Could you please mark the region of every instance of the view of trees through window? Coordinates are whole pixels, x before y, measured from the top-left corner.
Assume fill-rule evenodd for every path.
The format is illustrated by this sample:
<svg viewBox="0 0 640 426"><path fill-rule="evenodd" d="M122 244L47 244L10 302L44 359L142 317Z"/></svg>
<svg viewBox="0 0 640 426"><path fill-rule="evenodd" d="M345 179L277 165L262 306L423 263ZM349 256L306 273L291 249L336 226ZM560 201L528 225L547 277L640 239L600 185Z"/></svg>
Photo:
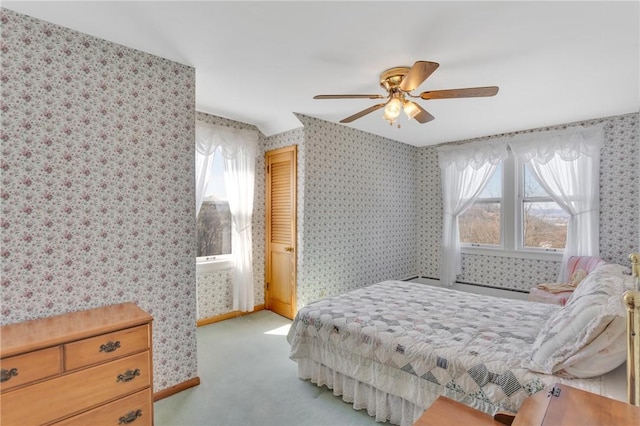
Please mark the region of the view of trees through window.
<svg viewBox="0 0 640 426"><path fill-rule="evenodd" d="M524 202L523 216L524 230L524 246L531 248L562 249L565 247L568 218L568 214L558 207L556 203L536 202ZM470 244L493 245L500 245L500 203L475 203L459 218L460 238L461 242Z"/></svg>
<svg viewBox="0 0 640 426"><path fill-rule="evenodd" d="M500 203L490 202L488 203L476 203L469 208L459 219L459 223L460 241L463 243L489 245L500 245L501 209Z"/></svg>
<svg viewBox="0 0 640 426"><path fill-rule="evenodd" d="M228 202L213 199L209 198L204 200L197 218L197 257L231 254L231 215Z"/></svg>
<svg viewBox="0 0 640 426"><path fill-rule="evenodd" d="M533 248L556 249L564 249L566 241L567 225L569 216L549 195L535 177L527 165L523 170L523 186L522 190L523 198L519 201L522 205L523 239L523 246Z"/></svg>
<svg viewBox="0 0 640 426"><path fill-rule="evenodd" d="M231 233L232 227L232 220L225 186L224 175L224 160L218 148L213 160L212 166L205 189L203 202L196 221L197 238L196 242L197 246L197 257L215 256L228 254L232 253Z"/></svg>
<svg viewBox="0 0 640 426"><path fill-rule="evenodd" d="M525 167L520 192L523 196L516 201L520 203L521 221L522 229L515 231L522 233L522 245L526 248L551 249L564 249L566 241L567 226L569 215L554 202L527 167ZM468 244L477 245L500 245L502 185L502 167L499 167L495 174L480 195L477 201L459 217L460 242Z"/></svg>
<svg viewBox="0 0 640 426"><path fill-rule="evenodd" d="M523 202L524 240L524 246L534 248L557 249L564 249L566 241L567 226L569 215L555 203L535 202L527 202Z"/></svg>

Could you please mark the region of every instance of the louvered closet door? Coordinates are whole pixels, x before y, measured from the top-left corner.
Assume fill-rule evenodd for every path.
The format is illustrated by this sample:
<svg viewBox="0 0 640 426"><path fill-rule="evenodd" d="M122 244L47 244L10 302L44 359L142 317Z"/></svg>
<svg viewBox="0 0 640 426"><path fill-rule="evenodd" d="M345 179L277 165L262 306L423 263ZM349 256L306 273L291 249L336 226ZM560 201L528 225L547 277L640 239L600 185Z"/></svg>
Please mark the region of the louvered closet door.
<svg viewBox="0 0 640 426"><path fill-rule="evenodd" d="M296 312L296 189L296 169L297 147L294 146L267 152L265 162L267 167L266 180L266 268L265 278L266 284L265 295L267 308L285 317L292 319Z"/></svg>

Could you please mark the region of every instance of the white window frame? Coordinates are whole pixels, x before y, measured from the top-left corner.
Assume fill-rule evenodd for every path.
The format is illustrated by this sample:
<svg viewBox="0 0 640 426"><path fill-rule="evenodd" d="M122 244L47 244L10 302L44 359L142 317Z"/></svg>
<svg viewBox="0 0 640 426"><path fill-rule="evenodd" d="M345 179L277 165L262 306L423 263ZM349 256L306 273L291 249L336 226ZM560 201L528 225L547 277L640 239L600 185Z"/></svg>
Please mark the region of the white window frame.
<svg viewBox="0 0 640 426"><path fill-rule="evenodd" d="M564 253L564 249L550 249L534 247L526 247L524 244L525 237L524 206L525 202L549 202L557 204L550 195L545 196L525 197L525 181L525 163L521 160L516 160L518 176L518 181L516 209L516 226L514 229L518 232L517 239L517 250L526 252L547 253L558 253L562 255Z"/></svg>
<svg viewBox="0 0 640 426"><path fill-rule="evenodd" d="M501 242L500 247L496 245L461 243L461 253L465 254L484 255L538 260L561 261L564 251L563 249L548 249L524 247L524 235L522 210L524 189L524 163L516 158L509 148L509 154L502 164L502 187L500 237ZM553 202L553 200L549 197L544 199ZM534 198L526 198L531 201Z"/></svg>
<svg viewBox="0 0 640 426"><path fill-rule="evenodd" d="M235 266L235 257L231 254L224 255L199 257L196 258L196 273L204 273L213 272L231 269Z"/></svg>
<svg viewBox="0 0 640 426"><path fill-rule="evenodd" d="M500 209L501 220L500 239L498 244L492 244L470 243L465 243L461 242L461 247L485 248L490 249L500 249L505 245L503 240L504 236L503 223L504 222L502 217L504 213L503 204L503 198L478 198L473 204L481 204L500 203Z"/></svg>

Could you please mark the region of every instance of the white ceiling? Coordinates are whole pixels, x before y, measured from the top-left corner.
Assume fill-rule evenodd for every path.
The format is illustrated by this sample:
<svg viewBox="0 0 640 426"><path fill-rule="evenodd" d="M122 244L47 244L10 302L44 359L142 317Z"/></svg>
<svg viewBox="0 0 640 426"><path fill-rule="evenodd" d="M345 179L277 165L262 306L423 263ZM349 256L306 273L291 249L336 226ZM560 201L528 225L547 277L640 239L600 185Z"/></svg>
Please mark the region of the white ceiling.
<svg viewBox="0 0 640 426"><path fill-rule="evenodd" d="M302 126L293 113L299 113L335 122L381 101L375 100L312 100L315 94L369 93L384 94L377 81L382 70L423 60L438 62L441 67L415 91L498 85L500 92L491 98L431 100L418 102L437 119L424 125L401 117L402 128L390 127L379 110L351 123L349 126L417 146L426 145L638 111L640 107L639 66L640 45L639 2L548 2L480 2L361 2L255 2L179 1L106 2L84 1L62 2L2 1L4 7L188 65L196 69L196 110L256 125L267 136Z"/></svg>

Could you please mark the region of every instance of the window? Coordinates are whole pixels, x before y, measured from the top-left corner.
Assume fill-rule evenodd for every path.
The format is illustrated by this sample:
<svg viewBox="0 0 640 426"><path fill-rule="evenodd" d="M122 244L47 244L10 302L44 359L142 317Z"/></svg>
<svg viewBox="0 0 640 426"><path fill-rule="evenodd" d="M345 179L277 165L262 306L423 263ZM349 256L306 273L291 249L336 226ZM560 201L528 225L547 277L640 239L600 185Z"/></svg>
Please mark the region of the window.
<svg viewBox="0 0 640 426"><path fill-rule="evenodd" d="M205 188L202 205L198 214L196 223L197 231L197 256L200 261L216 259L231 254L231 235L232 225L231 216L224 178L224 159L218 147L213 159L213 164Z"/></svg>
<svg viewBox="0 0 640 426"><path fill-rule="evenodd" d="M520 225L519 246L524 249L542 249L548 251L561 250L565 248L568 222L570 217L548 194L540 184L527 165L522 165L520 171L522 183L519 187L519 211Z"/></svg>
<svg viewBox="0 0 640 426"><path fill-rule="evenodd" d="M561 252L565 247L568 221L570 216L553 200L540 184L527 165L519 161L509 152L509 157L501 163L487 185L472 206L459 216L460 241L466 252L476 252L480 249L501 250L512 252L541 252L548 253Z"/></svg>
<svg viewBox="0 0 640 426"><path fill-rule="evenodd" d="M461 243L476 246L486 245L491 246L498 246L501 244L502 176L502 165L499 164L494 174L488 183L472 206L459 216L459 225L460 239Z"/></svg>

